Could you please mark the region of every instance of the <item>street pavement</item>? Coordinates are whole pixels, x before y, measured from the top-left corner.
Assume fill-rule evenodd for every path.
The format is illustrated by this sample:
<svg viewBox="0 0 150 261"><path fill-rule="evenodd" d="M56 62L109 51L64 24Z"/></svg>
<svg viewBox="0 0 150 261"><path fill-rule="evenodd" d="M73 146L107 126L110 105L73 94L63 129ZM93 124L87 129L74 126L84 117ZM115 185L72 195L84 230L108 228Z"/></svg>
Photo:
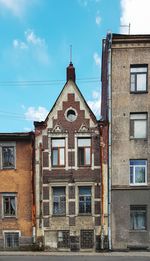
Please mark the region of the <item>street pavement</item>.
<svg viewBox="0 0 150 261"><path fill-rule="evenodd" d="M77 252L79 253L67 252L18 252L0 252L0 261L77 261L127 261L150 261L150 252L117 252L97 253L85 253Z"/></svg>

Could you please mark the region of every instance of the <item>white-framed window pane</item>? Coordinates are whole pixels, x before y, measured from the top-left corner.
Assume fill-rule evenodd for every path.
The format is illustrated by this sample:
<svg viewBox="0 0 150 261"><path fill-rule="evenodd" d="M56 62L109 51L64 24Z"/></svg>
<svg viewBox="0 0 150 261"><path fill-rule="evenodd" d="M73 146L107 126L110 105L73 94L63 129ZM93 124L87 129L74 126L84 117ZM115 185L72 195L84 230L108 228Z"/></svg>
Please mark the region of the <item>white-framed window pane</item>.
<svg viewBox="0 0 150 261"><path fill-rule="evenodd" d="M65 147L65 139L52 139L52 147Z"/></svg>
<svg viewBox="0 0 150 261"><path fill-rule="evenodd" d="M134 113L130 114L130 119L134 120L138 120L143 119L141 120L147 119L147 114L145 113Z"/></svg>
<svg viewBox="0 0 150 261"><path fill-rule="evenodd" d="M86 165L90 165L91 161L91 157L90 152L91 152L90 148L85 148L85 155Z"/></svg>
<svg viewBox="0 0 150 261"><path fill-rule="evenodd" d="M60 154L59 156L60 156L59 162L60 160L60 165L64 165L65 164L65 160L64 153L65 152L64 148L60 148L59 150Z"/></svg>
<svg viewBox="0 0 150 261"><path fill-rule="evenodd" d="M146 74L138 74L137 77L137 91L145 91L146 89Z"/></svg>
<svg viewBox="0 0 150 261"><path fill-rule="evenodd" d="M58 149L53 149L53 153L52 158L53 162L53 166L58 165Z"/></svg>
<svg viewBox="0 0 150 261"><path fill-rule="evenodd" d="M135 121L134 122L134 138L146 138L147 134L147 126L146 121L142 120L143 121L138 120L140 121L137 120Z"/></svg>
<svg viewBox="0 0 150 261"><path fill-rule="evenodd" d="M135 169L135 183L145 183L145 167L136 166Z"/></svg>
<svg viewBox="0 0 150 261"><path fill-rule="evenodd" d="M91 146L91 139L89 138L85 138L83 139L78 139L78 147L84 147Z"/></svg>
<svg viewBox="0 0 150 261"><path fill-rule="evenodd" d="M133 74L131 74L131 91L135 91L135 75Z"/></svg>
<svg viewBox="0 0 150 261"><path fill-rule="evenodd" d="M137 185L142 184L146 184L147 180L147 160L141 159L143 160L139 159L140 160L134 159L136 160L132 159L134 160L130 160L130 184L136 184L134 185L139 184Z"/></svg>
<svg viewBox="0 0 150 261"><path fill-rule="evenodd" d="M131 67L130 71L133 73L138 73L147 72L147 66L142 66L144 67L140 66L142 67Z"/></svg>

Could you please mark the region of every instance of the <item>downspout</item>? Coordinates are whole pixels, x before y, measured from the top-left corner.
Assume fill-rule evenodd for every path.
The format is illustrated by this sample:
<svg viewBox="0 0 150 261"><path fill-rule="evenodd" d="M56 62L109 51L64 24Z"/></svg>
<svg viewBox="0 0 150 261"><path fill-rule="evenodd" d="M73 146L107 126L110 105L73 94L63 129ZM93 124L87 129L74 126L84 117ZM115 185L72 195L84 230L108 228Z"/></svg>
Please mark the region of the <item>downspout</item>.
<svg viewBox="0 0 150 261"><path fill-rule="evenodd" d="M32 137L31 135L32 139L32 238L34 244L35 242L35 235L36 227L35 214L36 216L35 211L35 133L32 133Z"/></svg>
<svg viewBox="0 0 150 261"><path fill-rule="evenodd" d="M103 138L103 126L104 128L103 124L100 123L99 127L100 137L100 158L101 174L101 236L100 234L101 238L101 250L105 249L104 248L104 179L103 162L103 149L104 145Z"/></svg>
<svg viewBox="0 0 150 261"><path fill-rule="evenodd" d="M42 186L43 182L42 177L42 168L43 164L42 159L42 149L43 151L42 147L42 143L39 144L40 159L40 164L39 168L40 174L40 178L39 182L40 182L39 186L40 190L40 206L39 221L39 228L42 228Z"/></svg>
<svg viewBox="0 0 150 261"><path fill-rule="evenodd" d="M108 136L108 236L109 250L113 249L112 248L111 233L111 185L112 167L112 158L111 149L112 144L111 144L112 126L112 115L111 111L112 103L112 96L111 91L112 93L111 86L111 49L112 39L112 35L110 32L107 37L108 37L108 74L108 129L109 127Z"/></svg>

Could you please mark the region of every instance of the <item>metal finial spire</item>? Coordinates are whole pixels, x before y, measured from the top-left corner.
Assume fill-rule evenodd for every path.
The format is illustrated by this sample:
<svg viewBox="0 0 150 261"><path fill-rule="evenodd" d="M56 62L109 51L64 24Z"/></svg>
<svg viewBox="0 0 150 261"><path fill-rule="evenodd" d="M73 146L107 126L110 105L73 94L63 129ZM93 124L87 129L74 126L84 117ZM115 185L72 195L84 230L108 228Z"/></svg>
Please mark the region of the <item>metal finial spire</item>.
<svg viewBox="0 0 150 261"><path fill-rule="evenodd" d="M70 45L70 63L72 63L72 45Z"/></svg>

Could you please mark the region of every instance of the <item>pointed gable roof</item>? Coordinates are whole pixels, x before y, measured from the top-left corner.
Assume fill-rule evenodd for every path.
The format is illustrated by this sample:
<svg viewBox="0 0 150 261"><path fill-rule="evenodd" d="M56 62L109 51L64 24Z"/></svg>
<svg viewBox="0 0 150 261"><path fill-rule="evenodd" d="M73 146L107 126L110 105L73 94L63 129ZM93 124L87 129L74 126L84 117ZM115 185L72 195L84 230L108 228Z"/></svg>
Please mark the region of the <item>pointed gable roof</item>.
<svg viewBox="0 0 150 261"><path fill-rule="evenodd" d="M66 82L60 93L51 109L46 118L45 121L41 122L41 124L37 122L34 122L34 126L37 127L39 125L47 125L47 123L51 114L53 113L58 104L60 104L60 101L62 96L65 92L68 93L69 93L70 89L70 87L72 91L77 94L77 95L84 105L85 109L88 112L89 116L92 120L94 124L97 124L97 120L96 117L90 108L81 92L77 85L75 81L76 80L75 69L72 63L70 63L66 70Z"/></svg>

